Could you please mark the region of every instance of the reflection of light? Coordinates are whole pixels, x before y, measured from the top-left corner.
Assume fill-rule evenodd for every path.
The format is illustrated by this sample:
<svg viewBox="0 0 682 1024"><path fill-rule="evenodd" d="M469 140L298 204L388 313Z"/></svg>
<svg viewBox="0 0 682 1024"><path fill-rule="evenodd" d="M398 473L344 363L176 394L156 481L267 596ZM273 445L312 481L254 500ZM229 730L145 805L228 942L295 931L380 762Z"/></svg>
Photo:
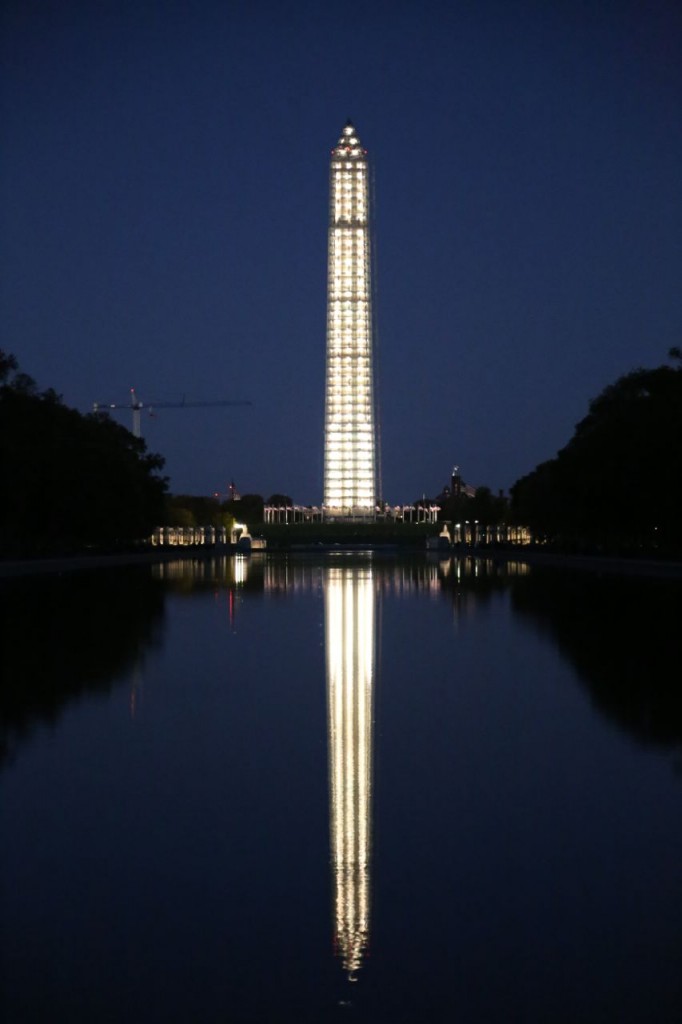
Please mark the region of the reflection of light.
<svg viewBox="0 0 682 1024"><path fill-rule="evenodd" d="M372 748L375 609L371 568L331 567L325 580L327 680L330 792L330 832L334 895L336 946L351 979L359 968L369 939L371 830Z"/></svg>
<svg viewBox="0 0 682 1024"><path fill-rule="evenodd" d="M248 560L243 556L236 555L234 559L233 570L234 580L236 584L243 584L247 578L247 572Z"/></svg>

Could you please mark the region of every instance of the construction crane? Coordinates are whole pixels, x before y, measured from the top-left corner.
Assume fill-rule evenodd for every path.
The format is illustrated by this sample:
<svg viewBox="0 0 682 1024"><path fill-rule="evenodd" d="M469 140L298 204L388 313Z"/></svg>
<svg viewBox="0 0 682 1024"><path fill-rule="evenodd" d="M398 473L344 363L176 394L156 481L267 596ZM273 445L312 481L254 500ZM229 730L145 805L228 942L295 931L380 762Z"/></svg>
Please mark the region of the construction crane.
<svg viewBox="0 0 682 1024"><path fill-rule="evenodd" d="M136 438L141 436L141 412L145 408L152 416L156 408L189 408L212 407L241 406L248 406L252 405L251 401L245 400L236 400L187 402L183 396L183 401L175 402L153 402L145 403L137 397L135 388L130 388L130 401L125 403L103 403L97 402L93 403L93 412L107 412L111 410L128 409L132 410L132 432Z"/></svg>

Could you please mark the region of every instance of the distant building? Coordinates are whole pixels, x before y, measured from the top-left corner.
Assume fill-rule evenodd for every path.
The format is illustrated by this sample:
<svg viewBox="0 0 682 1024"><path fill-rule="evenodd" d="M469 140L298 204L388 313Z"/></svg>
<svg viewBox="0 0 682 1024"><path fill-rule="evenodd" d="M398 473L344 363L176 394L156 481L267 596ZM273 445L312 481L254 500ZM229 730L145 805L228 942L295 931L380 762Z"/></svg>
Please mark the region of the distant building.
<svg viewBox="0 0 682 1024"><path fill-rule="evenodd" d="M475 497L476 492L476 488L470 485L465 484L460 473L459 466L455 465L453 468L449 485L446 484L435 500L441 502L459 498L463 496L471 498Z"/></svg>
<svg viewBox="0 0 682 1024"><path fill-rule="evenodd" d="M335 519L357 515L374 515L378 496L373 355L369 160L353 125L348 121L331 155L328 251L328 281L324 463L324 514Z"/></svg>

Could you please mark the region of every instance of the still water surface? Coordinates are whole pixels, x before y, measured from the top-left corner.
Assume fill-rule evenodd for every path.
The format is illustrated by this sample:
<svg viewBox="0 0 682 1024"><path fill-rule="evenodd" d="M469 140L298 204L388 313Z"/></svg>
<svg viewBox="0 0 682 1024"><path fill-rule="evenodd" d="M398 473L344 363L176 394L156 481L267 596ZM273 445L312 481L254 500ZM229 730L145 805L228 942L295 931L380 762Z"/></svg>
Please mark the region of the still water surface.
<svg viewBox="0 0 682 1024"><path fill-rule="evenodd" d="M5 1017L10 1022L472 1022L670 1022L682 1020L682 703L679 674L681 582L604 577L468 559L438 560L339 555L225 559L7 581L0 589L4 625L1 747L3 816L2 959Z"/></svg>

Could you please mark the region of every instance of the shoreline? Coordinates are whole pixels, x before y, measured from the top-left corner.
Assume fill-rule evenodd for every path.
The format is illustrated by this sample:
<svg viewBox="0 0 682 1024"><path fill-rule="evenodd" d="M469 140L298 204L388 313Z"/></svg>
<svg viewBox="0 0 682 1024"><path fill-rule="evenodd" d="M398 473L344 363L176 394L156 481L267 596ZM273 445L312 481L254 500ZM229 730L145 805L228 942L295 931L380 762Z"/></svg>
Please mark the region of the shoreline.
<svg viewBox="0 0 682 1024"><path fill-rule="evenodd" d="M57 574L86 570L126 567L194 557L196 552L183 551L181 555L177 551L169 552L160 552L144 551L115 554L57 556L50 558L0 561L0 580L16 578L32 575Z"/></svg>
<svg viewBox="0 0 682 1024"><path fill-rule="evenodd" d="M521 549L519 553L508 549L491 553L491 557L505 562L512 561L522 561L532 566L554 569L571 569L613 574L653 578L682 579L682 562L671 560L640 559L617 556L564 554L556 552L549 552ZM478 551L478 557L485 557Z"/></svg>
<svg viewBox="0 0 682 1024"><path fill-rule="evenodd" d="M295 545L288 549L273 549L263 552L256 552L256 556L309 555L343 551L356 552L363 550L389 553L398 557L403 553L412 555L416 553L444 558L461 557L491 559L502 563L516 561L537 567L553 569L569 569L652 578L682 579L682 562L648 559L639 560L618 556L564 554L523 548L513 549L469 548L458 550L454 548L441 552L390 545L337 544L327 545ZM0 561L0 579L14 579L33 575L58 574L79 571L129 567L178 560L203 559L231 554L230 550L177 548L133 553L66 556L31 560Z"/></svg>

